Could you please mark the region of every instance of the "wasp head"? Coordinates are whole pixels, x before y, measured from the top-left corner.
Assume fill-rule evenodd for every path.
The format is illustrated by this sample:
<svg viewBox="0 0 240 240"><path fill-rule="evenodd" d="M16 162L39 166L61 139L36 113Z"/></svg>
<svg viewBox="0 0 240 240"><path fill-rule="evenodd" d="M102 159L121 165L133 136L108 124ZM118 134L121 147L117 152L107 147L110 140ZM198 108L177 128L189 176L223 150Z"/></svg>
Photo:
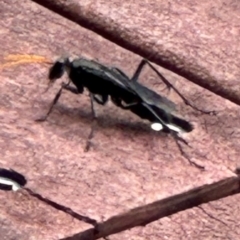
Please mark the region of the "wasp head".
<svg viewBox="0 0 240 240"><path fill-rule="evenodd" d="M67 67L68 68L70 64L70 62L69 58L60 58L60 59L56 61L50 69L49 72L48 77L51 83L55 82L58 79L62 77Z"/></svg>

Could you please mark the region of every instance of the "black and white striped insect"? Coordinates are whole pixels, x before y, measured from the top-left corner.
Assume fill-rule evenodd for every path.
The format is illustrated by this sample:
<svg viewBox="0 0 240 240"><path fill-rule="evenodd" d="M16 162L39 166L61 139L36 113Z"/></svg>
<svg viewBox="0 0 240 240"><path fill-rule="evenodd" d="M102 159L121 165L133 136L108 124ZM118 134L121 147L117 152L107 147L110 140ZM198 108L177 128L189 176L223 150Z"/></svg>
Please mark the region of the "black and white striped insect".
<svg viewBox="0 0 240 240"><path fill-rule="evenodd" d="M23 175L11 169L9 170L1 168L0 169L0 188L1 190L10 191L16 191L20 189L21 188L26 185L27 181Z"/></svg>
<svg viewBox="0 0 240 240"><path fill-rule="evenodd" d="M152 129L158 131L162 129L166 131L172 131L177 133L182 132L189 132L193 130L192 124L185 120L174 115L173 112L175 109L175 104L166 98L160 95L148 88L144 86L137 81L144 65L147 64L154 70L167 86L169 88L173 88L180 96L186 104L191 105L147 60L143 59L139 65L136 71L131 79L122 71L118 68L105 66L95 61L82 58L75 59L71 62L69 58L62 58L55 62L50 69L49 74L50 84L62 77L65 71L68 73L69 81L68 83L63 83L61 88L56 95L46 116L39 120L45 120L51 112L53 107L57 102L61 94L63 89L70 91L75 94L82 94L85 87L90 92L93 116L96 117L93 105L93 100L102 105L107 103L109 96L114 104L123 109L127 109L142 118L150 121ZM71 82L74 86L70 86Z"/></svg>

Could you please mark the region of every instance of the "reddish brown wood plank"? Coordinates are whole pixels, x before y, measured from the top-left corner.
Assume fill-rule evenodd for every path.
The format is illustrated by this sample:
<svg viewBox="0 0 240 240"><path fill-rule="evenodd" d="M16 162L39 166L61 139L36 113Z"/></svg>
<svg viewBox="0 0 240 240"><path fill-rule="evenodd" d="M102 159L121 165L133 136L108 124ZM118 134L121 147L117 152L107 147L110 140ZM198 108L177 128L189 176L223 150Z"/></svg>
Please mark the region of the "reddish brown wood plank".
<svg viewBox="0 0 240 240"><path fill-rule="evenodd" d="M100 222L133 208L166 198L205 184L209 184L232 176L232 172L239 164L239 127L239 107L167 71L159 68L166 77L192 102L201 108L217 110L217 116L205 116L197 113L187 106L172 92L167 96L177 103L182 115L194 124L195 130L190 134L183 136L189 141L191 148L183 147L187 154L192 160L205 167L205 171L201 171L190 164L180 153L171 137L164 134L153 133L146 123L126 111L122 111L109 104L105 107L97 107L99 120L91 151L85 153L84 148L91 124L91 119L89 99L87 95L77 96L65 92L47 122L38 124L33 120L44 114L59 87L61 80L46 93L48 64L25 64L6 67L0 71L0 146L1 150L0 167L11 168L24 174L28 181L27 187L48 199L71 209L77 213ZM4 57L10 54L30 54L41 55L52 60L65 53L97 59L105 64L118 66L130 76L141 58L124 49L30 1L11 1L0 1L1 17L0 22L1 26L0 37L1 67L5 62ZM140 227L111 236L112 240L125 239L156 239L167 238L172 240L187 239L236 239L239 234L239 196L235 195L198 208L190 209L159 220L144 227ZM22 191L15 193L0 192L0 216L0 231L6 239L56 239L63 238L92 227L75 219L70 215L57 210ZM140 81L162 94L164 86L150 70L146 69ZM226 65L228 73L235 75L232 66ZM194 53L194 61L199 61L198 51ZM233 78L229 77L229 84L234 85Z"/></svg>

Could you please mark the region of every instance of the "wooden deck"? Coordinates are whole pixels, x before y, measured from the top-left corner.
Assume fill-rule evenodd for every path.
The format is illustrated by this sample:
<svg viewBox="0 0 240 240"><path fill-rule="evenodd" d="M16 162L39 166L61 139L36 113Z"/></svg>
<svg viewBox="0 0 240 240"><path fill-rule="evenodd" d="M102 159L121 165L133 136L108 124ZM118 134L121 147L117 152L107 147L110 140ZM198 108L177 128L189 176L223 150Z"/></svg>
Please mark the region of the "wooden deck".
<svg viewBox="0 0 240 240"><path fill-rule="evenodd" d="M108 237L112 240L128 239L135 240L174 240L239 239L240 231L238 226L240 219L239 190L239 178L234 172L239 165L240 145L239 135L240 123L239 119L240 89L240 5L239 1L154 1L122 1L118 0L104 1L70 1L58 0L26 1L2 0L0 4L1 19L0 38L0 146L1 151L0 168L11 168L23 174L28 180L26 187L32 191L22 189L16 192L8 192L0 191L0 239L36 240L69 239L95 239L113 233L117 233ZM49 64L40 61L36 63L27 61L16 64L7 64L6 56L17 54L44 56L50 62L63 55L83 56L97 60L107 65L117 66L131 76L143 56L160 65L158 69L194 105L206 110L215 110L217 115L204 115L185 105L179 97L172 91L167 96L177 104L182 116L194 124L194 131L183 136L189 143L190 147L181 145L187 158L182 155L172 137L162 133L154 133L147 123L126 111L122 111L109 103L106 107L97 106L98 122L90 151L83 152L92 122L89 98L87 94L77 96L64 92L49 119L41 123L34 120L44 115L64 79L57 82L46 92L48 84L47 76ZM140 81L160 93L167 94L163 84L151 70L146 67ZM91 220L99 222L98 232L92 232ZM148 208L151 202L160 213L154 215L153 208ZM180 205L175 205L182 193L185 198L180 198ZM190 162L200 165L205 169L200 169ZM166 211L160 207L164 202ZM146 226L134 227L148 222ZM208 192L213 189L212 195ZM201 191L195 191L200 187ZM118 214L122 214L120 220Z"/></svg>

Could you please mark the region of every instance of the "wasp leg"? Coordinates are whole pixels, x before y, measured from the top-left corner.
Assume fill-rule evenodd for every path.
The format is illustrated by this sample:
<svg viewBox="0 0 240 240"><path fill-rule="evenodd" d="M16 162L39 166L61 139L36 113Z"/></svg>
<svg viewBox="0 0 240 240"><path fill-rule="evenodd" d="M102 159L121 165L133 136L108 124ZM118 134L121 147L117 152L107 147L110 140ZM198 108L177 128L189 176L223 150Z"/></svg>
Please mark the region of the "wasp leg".
<svg viewBox="0 0 240 240"><path fill-rule="evenodd" d="M190 146L189 146L188 142L179 136L178 135L178 134L172 131L171 130L171 134L174 139L177 146L182 156L192 165L203 171L204 169L205 171L205 167L195 162L190 159L182 148L182 147L179 142L182 142L189 147L192 147Z"/></svg>
<svg viewBox="0 0 240 240"><path fill-rule="evenodd" d="M91 92L90 94L91 106L92 118L91 129L89 134L87 140L84 151L87 152L88 152L91 146L91 140L92 140L94 136L94 132L97 124L97 116L96 112L94 108L94 100L96 101L95 97Z"/></svg>
<svg viewBox="0 0 240 240"><path fill-rule="evenodd" d="M62 93L63 88L64 89L71 92L75 94L78 94L83 93L78 90L78 89L71 86L69 86L70 82L66 83L62 83L62 86L61 87L55 96L55 97L50 106L49 110L45 116L41 118L36 120L37 121L46 121L46 120L52 111L53 107L55 106L59 99Z"/></svg>
<svg viewBox="0 0 240 240"><path fill-rule="evenodd" d="M135 106L140 103L137 101L131 103L127 103L123 104L123 101L119 98L117 98L111 97L112 102L116 105L116 106L121 107L121 108L126 110L131 109L131 107Z"/></svg>
<svg viewBox="0 0 240 240"><path fill-rule="evenodd" d="M158 76L165 84L169 90L172 89L175 91L184 102L185 104L189 106L195 110L205 114L215 114L215 111L206 111L198 108L189 102L174 86L158 71L148 60L144 59L142 59L135 72L131 80L133 81L137 81L141 72L142 71L144 66L147 64Z"/></svg>
<svg viewBox="0 0 240 240"><path fill-rule="evenodd" d="M46 121L46 120L52 111L53 108L55 104L56 104L60 97L62 92L63 87L61 87L55 97L51 104L49 109L47 113L44 117L41 118L36 120L37 121Z"/></svg>
<svg viewBox="0 0 240 240"><path fill-rule="evenodd" d="M67 84L64 84L63 82L62 87L62 88L75 94L80 94L84 91L80 92L76 87L71 86Z"/></svg>
<svg viewBox="0 0 240 240"><path fill-rule="evenodd" d="M98 103L102 105L105 105L108 100L108 95L95 95L97 94L93 95L93 99Z"/></svg>

